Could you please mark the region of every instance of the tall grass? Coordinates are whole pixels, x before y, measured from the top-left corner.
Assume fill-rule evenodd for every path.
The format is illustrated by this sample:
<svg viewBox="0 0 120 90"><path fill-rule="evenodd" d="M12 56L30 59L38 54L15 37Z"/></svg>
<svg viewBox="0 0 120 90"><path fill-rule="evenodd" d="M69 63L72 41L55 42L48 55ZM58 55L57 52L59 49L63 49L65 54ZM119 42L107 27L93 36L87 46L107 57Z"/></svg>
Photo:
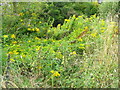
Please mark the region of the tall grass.
<svg viewBox="0 0 120 90"><path fill-rule="evenodd" d="M93 15L89 18L83 15L78 17L74 15L69 18L70 19L65 19L63 25L58 24L58 27L53 27L46 22L39 22L32 19L35 22L31 22L28 26L27 19L25 21L23 18L24 12L18 16L12 15L15 22L17 18L18 19L17 23L19 23L15 28L11 27L9 31L13 30L14 34L3 35L1 38L3 39L3 44L2 67L3 71L2 76L3 76L2 87L4 88L8 87L13 88L55 88L55 87L60 88L117 88L118 86L118 23L108 20L102 20L99 16ZM11 55L10 61L10 65L8 85L6 87L6 81L5 79L7 67L7 55ZM11 19L9 15L4 19L6 20ZM36 17L38 14L32 13L33 17ZM15 31L17 27L23 27ZM37 22L37 26L32 24Z"/></svg>

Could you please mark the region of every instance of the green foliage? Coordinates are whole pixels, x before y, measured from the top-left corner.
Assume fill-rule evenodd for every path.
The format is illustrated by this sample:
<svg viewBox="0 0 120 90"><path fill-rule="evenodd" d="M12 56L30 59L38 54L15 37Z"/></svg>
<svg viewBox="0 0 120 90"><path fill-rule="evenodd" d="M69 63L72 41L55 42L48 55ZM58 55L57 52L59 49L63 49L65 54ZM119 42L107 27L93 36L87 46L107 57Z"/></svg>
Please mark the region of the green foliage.
<svg viewBox="0 0 120 90"><path fill-rule="evenodd" d="M99 13L101 17L105 19L106 18L110 18L108 17L113 16L114 18L114 15L118 14L119 8L120 8L118 4L118 2L103 2L99 7Z"/></svg>
<svg viewBox="0 0 120 90"><path fill-rule="evenodd" d="M1 36L2 42L2 46L3 50L2 57L3 76L7 75L6 74L7 60L8 62L7 56L10 55L9 65L10 69L10 77L9 81L11 82L10 87L19 88L23 88L27 87L31 88L35 87L35 88L39 87L46 88L56 87L65 88L113 88L118 87L118 71L117 73L118 67L117 49L118 41L118 34L117 36L118 31L117 22L107 22L99 17L96 13L96 9L97 3L61 3L53 2L55 3L47 2L41 2L39 3L17 3L16 6L17 10L15 13L11 12L8 13L4 12L3 21L3 35ZM57 25L54 28L54 23ZM56 22L60 21L59 24ZM38 6L42 6L39 8Z"/></svg>

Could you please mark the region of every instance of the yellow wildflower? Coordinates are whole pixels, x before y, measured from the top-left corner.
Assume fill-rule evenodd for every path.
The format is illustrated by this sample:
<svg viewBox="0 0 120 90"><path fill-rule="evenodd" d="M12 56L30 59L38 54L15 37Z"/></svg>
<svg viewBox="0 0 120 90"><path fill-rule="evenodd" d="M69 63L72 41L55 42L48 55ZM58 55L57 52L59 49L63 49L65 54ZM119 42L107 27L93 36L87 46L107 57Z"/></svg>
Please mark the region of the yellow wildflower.
<svg viewBox="0 0 120 90"><path fill-rule="evenodd" d="M14 62L15 60L11 58L10 57L10 61Z"/></svg>
<svg viewBox="0 0 120 90"><path fill-rule="evenodd" d="M40 20L39 23L42 23Z"/></svg>
<svg viewBox="0 0 120 90"><path fill-rule="evenodd" d="M55 42L55 40L52 40L52 42Z"/></svg>
<svg viewBox="0 0 120 90"><path fill-rule="evenodd" d="M18 53L15 49L13 52L15 54L19 54L19 51Z"/></svg>
<svg viewBox="0 0 120 90"><path fill-rule="evenodd" d="M37 46L36 50L38 50L36 51L40 50L40 46Z"/></svg>
<svg viewBox="0 0 120 90"><path fill-rule="evenodd" d="M60 75L56 70L53 74L53 76L60 76Z"/></svg>
<svg viewBox="0 0 120 90"><path fill-rule="evenodd" d="M22 57L26 57L27 56L23 54Z"/></svg>
<svg viewBox="0 0 120 90"><path fill-rule="evenodd" d="M102 18L101 23L103 25L105 25L105 22Z"/></svg>
<svg viewBox="0 0 120 90"><path fill-rule="evenodd" d="M30 28L26 29L29 31L32 29Z"/></svg>
<svg viewBox="0 0 120 90"><path fill-rule="evenodd" d="M49 72L53 73L56 71L52 70Z"/></svg>
<svg viewBox="0 0 120 90"><path fill-rule="evenodd" d="M12 44L16 44L17 42L18 41L13 41Z"/></svg>
<svg viewBox="0 0 120 90"><path fill-rule="evenodd" d="M46 31L49 33L51 30Z"/></svg>
<svg viewBox="0 0 120 90"><path fill-rule="evenodd" d="M7 46L9 45L4 45Z"/></svg>
<svg viewBox="0 0 120 90"><path fill-rule="evenodd" d="M35 31L34 27L32 30L33 31Z"/></svg>
<svg viewBox="0 0 120 90"><path fill-rule="evenodd" d="M96 18L96 14L95 15L94 13L93 18Z"/></svg>
<svg viewBox="0 0 120 90"><path fill-rule="evenodd" d="M75 55L76 53L76 51L73 51L71 54Z"/></svg>
<svg viewBox="0 0 120 90"><path fill-rule="evenodd" d="M61 25L62 24L58 24L57 27L60 27Z"/></svg>
<svg viewBox="0 0 120 90"><path fill-rule="evenodd" d="M79 16L77 17L81 17L83 16Z"/></svg>
<svg viewBox="0 0 120 90"><path fill-rule="evenodd" d="M3 35L4 38L8 38L8 35Z"/></svg>
<svg viewBox="0 0 120 90"><path fill-rule="evenodd" d="M48 40L46 39L42 40L45 42Z"/></svg>
<svg viewBox="0 0 120 90"><path fill-rule="evenodd" d="M88 30L88 27L86 25L85 30Z"/></svg>
<svg viewBox="0 0 120 90"><path fill-rule="evenodd" d="M39 32L41 30L38 28L36 28L36 31Z"/></svg>
<svg viewBox="0 0 120 90"><path fill-rule="evenodd" d="M9 53L8 51L8 54L12 54L14 53L10 51Z"/></svg>
<svg viewBox="0 0 120 90"><path fill-rule="evenodd" d="M12 33L11 38L15 38L17 37L13 34Z"/></svg>
<svg viewBox="0 0 120 90"><path fill-rule="evenodd" d="M28 42L31 42L31 40L28 40Z"/></svg>
<svg viewBox="0 0 120 90"><path fill-rule="evenodd" d="M74 18L77 16L73 15Z"/></svg>
<svg viewBox="0 0 120 90"><path fill-rule="evenodd" d="M88 18L86 18L86 21L90 19Z"/></svg>
<svg viewBox="0 0 120 90"><path fill-rule="evenodd" d="M80 44L80 46L84 46L84 44Z"/></svg>
<svg viewBox="0 0 120 90"><path fill-rule="evenodd" d="M101 29L107 29L105 27L101 27Z"/></svg>
<svg viewBox="0 0 120 90"><path fill-rule="evenodd" d="M65 21L69 22L70 20L69 19L65 19Z"/></svg>
<svg viewBox="0 0 120 90"><path fill-rule="evenodd" d="M94 33L90 35L93 37L96 37L97 33Z"/></svg>
<svg viewBox="0 0 120 90"><path fill-rule="evenodd" d="M104 30L101 30L101 32L104 32Z"/></svg>
<svg viewBox="0 0 120 90"><path fill-rule="evenodd" d="M116 24L116 22L110 22L110 24Z"/></svg>
<svg viewBox="0 0 120 90"><path fill-rule="evenodd" d="M79 41L81 41L79 42L83 41L80 37L78 40Z"/></svg>
<svg viewBox="0 0 120 90"><path fill-rule="evenodd" d="M81 49L85 49L85 47L78 47Z"/></svg>

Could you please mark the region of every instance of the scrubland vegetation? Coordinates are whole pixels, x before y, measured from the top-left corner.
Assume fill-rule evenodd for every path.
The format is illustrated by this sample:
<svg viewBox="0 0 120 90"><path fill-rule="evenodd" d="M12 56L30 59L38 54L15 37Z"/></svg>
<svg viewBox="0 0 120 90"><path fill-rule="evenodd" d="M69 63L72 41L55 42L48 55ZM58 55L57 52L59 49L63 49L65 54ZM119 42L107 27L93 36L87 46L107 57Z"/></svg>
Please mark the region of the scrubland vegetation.
<svg viewBox="0 0 120 90"><path fill-rule="evenodd" d="M3 11L2 16L2 34L1 38L2 46L2 83L3 88L9 87L7 88L118 88L118 80L119 82L118 73L118 19L119 15L118 14L119 8L117 2L106 2L99 4L96 2L85 2L69 3L61 2L63 3L54 2L56 3L46 2L32 3L24 2L14 3L10 2L2 6ZM110 5L110 8L106 7Z"/></svg>

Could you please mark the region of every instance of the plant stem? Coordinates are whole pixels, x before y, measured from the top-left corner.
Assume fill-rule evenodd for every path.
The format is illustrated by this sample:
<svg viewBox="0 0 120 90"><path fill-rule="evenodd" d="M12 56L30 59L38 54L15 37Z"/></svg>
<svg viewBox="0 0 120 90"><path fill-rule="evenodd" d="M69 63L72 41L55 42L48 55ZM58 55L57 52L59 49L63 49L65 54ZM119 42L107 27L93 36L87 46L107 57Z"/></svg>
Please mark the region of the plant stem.
<svg viewBox="0 0 120 90"><path fill-rule="evenodd" d="M52 76L52 89L54 85L54 76Z"/></svg>

